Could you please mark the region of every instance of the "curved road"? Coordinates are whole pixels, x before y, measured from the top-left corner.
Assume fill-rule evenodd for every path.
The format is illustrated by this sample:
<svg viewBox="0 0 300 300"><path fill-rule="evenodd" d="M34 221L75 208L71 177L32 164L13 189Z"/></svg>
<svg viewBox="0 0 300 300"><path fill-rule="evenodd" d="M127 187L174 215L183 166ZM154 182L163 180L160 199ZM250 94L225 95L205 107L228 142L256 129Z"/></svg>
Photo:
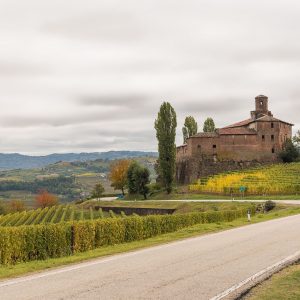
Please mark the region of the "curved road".
<svg viewBox="0 0 300 300"><path fill-rule="evenodd" d="M300 250L300 215L289 217L251 225L222 232L175 242L169 244L113 256L16 279L0 282L0 300L13 299L151 299L209 299L250 276Z"/></svg>

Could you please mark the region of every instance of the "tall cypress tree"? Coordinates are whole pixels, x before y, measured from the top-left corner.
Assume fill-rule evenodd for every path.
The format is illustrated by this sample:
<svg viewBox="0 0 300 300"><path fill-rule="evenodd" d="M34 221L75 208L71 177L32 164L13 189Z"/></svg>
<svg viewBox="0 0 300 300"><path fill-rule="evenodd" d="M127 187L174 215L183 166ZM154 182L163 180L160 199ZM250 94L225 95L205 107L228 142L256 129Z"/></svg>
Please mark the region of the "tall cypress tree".
<svg viewBox="0 0 300 300"><path fill-rule="evenodd" d="M183 137L183 142L186 143L188 138L196 134L197 134L198 128L197 122L195 121L194 117L190 116L189 116L185 118L185 121L183 129L182 127Z"/></svg>
<svg viewBox="0 0 300 300"><path fill-rule="evenodd" d="M214 132L216 129L214 121L212 118L207 118L204 123L203 130L203 132Z"/></svg>
<svg viewBox="0 0 300 300"><path fill-rule="evenodd" d="M176 112L169 102L164 102L161 106L156 120L155 121L156 136L158 141L158 148L159 156L158 160L159 166L159 170L162 180L168 194L172 191L172 185L175 177L176 149L175 140L177 123Z"/></svg>

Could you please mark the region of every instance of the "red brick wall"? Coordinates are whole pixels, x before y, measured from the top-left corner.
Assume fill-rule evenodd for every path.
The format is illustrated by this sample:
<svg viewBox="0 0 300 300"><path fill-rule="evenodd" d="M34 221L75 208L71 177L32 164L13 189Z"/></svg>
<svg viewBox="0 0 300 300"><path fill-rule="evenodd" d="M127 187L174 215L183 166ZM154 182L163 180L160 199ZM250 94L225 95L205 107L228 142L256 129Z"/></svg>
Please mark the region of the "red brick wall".
<svg viewBox="0 0 300 300"><path fill-rule="evenodd" d="M250 161L252 160L265 161L274 161L278 160L278 155L282 148L284 141L292 136L292 129L290 125L280 122L258 122L250 125L257 130L257 135L221 135L217 137L193 137L188 140L186 146L177 147L177 160L180 160L188 158L205 156L209 157L216 156L218 160ZM272 153L272 149L274 149L274 153Z"/></svg>

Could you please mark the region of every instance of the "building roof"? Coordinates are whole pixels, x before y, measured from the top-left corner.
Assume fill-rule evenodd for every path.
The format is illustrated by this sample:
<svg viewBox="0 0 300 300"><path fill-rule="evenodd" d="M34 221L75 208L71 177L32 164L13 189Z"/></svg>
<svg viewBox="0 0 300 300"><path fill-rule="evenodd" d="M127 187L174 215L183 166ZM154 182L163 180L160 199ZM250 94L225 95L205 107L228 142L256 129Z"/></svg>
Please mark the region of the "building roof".
<svg viewBox="0 0 300 300"><path fill-rule="evenodd" d="M218 129L218 133L221 135L256 135L257 133L254 129L250 129L245 127L238 127L234 128L224 128Z"/></svg>
<svg viewBox="0 0 300 300"><path fill-rule="evenodd" d="M288 122L283 121L274 117L266 115L264 115L264 116L257 119L254 121L270 122L280 122L293 126L295 125Z"/></svg>
<svg viewBox="0 0 300 300"><path fill-rule="evenodd" d="M227 128L240 127L248 125L253 122L253 119L249 118L249 119L238 122L231 125L229 125L223 128Z"/></svg>
<svg viewBox="0 0 300 300"><path fill-rule="evenodd" d="M247 126L248 125L255 122L281 122L292 126L294 125L288 122L283 121L274 117L266 115L263 116L257 119L252 119L250 118L246 120L236 123L229 125L223 128L231 128Z"/></svg>
<svg viewBox="0 0 300 300"><path fill-rule="evenodd" d="M192 136L192 138L195 137L211 137L209 138L214 137L218 137L218 134L215 132L200 132Z"/></svg>

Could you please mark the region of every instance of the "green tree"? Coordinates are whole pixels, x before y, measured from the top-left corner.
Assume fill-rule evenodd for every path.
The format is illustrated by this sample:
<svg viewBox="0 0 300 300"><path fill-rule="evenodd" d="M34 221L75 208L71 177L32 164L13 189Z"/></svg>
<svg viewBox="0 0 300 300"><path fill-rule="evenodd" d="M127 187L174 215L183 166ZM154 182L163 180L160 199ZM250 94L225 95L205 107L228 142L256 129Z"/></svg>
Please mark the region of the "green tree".
<svg viewBox="0 0 300 300"><path fill-rule="evenodd" d="M293 142L298 145L300 145L300 131L299 129L293 138Z"/></svg>
<svg viewBox="0 0 300 300"><path fill-rule="evenodd" d="M204 123L203 130L203 132L214 132L216 129L214 121L212 118L207 118Z"/></svg>
<svg viewBox="0 0 300 300"><path fill-rule="evenodd" d="M192 136L196 134L198 130L198 126L196 121L195 121L194 117L190 116L189 116L185 118L185 121L183 129L182 127L183 137L183 142L186 143L187 139Z"/></svg>
<svg viewBox="0 0 300 300"><path fill-rule="evenodd" d="M156 120L155 121L156 136L158 141L158 148L159 156L158 160L159 166L159 172L162 178L163 184L166 189L167 193L171 193L172 189L172 185L174 180L175 174L176 147L175 141L177 122L176 113L170 103L164 102L161 106Z"/></svg>
<svg viewBox="0 0 300 300"><path fill-rule="evenodd" d="M101 197L105 190L102 184L101 183L97 183L94 188L92 192L92 196L93 198L97 198L97 199Z"/></svg>
<svg viewBox="0 0 300 300"><path fill-rule="evenodd" d="M150 182L150 173L149 169L141 165L134 161L129 167L127 175L128 190L130 194L133 194L138 193L144 196L144 199L147 199L147 194L149 191L148 185Z"/></svg>
<svg viewBox="0 0 300 300"><path fill-rule="evenodd" d="M279 156L285 163L290 163L298 160L299 158L299 152L297 148L291 139L287 139Z"/></svg>
<svg viewBox="0 0 300 300"><path fill-rule="evenodd" d="M136 187L135 177L134 172L135 174L135 170L138 166L138 163L136 161L132 161L128 169L127 174L127 183L128 191L130 194L134 194L138 193L137 186Z"/></svg>
<svg viewBox="0 0 300 300"><path fill-rule="evenodd" d="M147 199L147 193L149 192L149 188L148 185L150 182L150 172L148 168L142 166L138 166L135 170L134 172L134 176L135 180L136 188L138 192L139 193L144 196L144 199Z"/></svg>

